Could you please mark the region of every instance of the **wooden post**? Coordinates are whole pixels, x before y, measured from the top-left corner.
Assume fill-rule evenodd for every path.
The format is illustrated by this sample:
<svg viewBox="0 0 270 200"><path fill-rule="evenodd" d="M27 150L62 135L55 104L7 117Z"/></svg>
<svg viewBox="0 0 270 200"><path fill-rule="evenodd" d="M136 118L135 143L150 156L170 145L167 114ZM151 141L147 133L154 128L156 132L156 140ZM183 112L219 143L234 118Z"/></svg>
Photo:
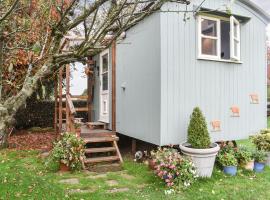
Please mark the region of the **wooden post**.
<svg viewBox="0 0 270 200"><path fill-rule="evenodd" d="M63 115L62 110L63 112L62 107L62 86L63 72L63 68L61 67L59 71L59 83L58 81L59 85L59 131L61 134L62 130L62 113Z"/></svg>
<svg viewBox="0 0 270 200"><path fill-rule="evenodd" d="M87 76L87 95L88 95L87 99L88 115L88 122L91 122L92 121L91 116L91 107L92 101L91 103L92 93L92 83L91 85L92 78L91 74L88 73ZM89 61L90 63L87 64L88 70L91 70L91 66L92 58L90 58Z"/></svg>
<svg viewBox="0 0 270 200"><path fill-rule="evenodd" d="M116 41L114 40L112 44L112 131L116 131Z"/></svg>
<svg viewBox="0 0 270 200"><path fill-rule="evenodd" d="M70 113L70 109L68 105L67 98L68 95L70 95L70 66L68 65L66 65L66 102L65 100L66 108L66 129L69 133L71 130L71 122Z"/></svg>
<svg viewBox="0 0 270 200"><path fill-rule="evenodd" d="M59 132L58 127L58 109L57 111L58 107L58 81L57 76L55 76L54 81L54 92L55 106L54 121L54 129L57 134Z"/></svg>
<svg viewBox="0 0 270 200"><path fill-rule="evenodd" d="M135 154L136 152L136 139L132 138L132 153Z"/></svg>

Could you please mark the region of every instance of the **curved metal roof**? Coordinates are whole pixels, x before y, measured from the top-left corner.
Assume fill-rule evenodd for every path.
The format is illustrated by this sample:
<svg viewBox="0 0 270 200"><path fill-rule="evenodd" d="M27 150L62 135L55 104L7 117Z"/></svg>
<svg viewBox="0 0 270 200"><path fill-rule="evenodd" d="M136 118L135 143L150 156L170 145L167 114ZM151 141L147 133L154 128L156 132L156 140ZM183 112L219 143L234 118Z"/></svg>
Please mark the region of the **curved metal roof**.
<svg viewBox="0 0 270 200"><path fill-rule="evenodd" d="M254 3L250 0L237 0L240 2L249 7L253 10L257 12L267 23L270 23L270 15L256 4Z"/></svg>

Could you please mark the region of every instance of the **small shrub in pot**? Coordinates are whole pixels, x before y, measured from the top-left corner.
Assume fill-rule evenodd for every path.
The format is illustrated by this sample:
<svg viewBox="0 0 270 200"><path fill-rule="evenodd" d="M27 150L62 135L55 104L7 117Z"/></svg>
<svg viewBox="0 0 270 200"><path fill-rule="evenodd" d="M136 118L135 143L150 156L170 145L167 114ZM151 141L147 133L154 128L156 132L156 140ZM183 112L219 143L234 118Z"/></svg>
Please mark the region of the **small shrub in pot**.
<svg viewBox="0 0 270 200"><path fill-rule="evenodd" d="M252 153L254 153L251 150L244 146L238 146L240 147L236 150L235 154L236 152L236 157L240 166L243 168L245 168L247 170L253 170L254 165L254 161Z"/></svg>
<svg viewBox="0 0 270 200"><path fill-rule="evenodd" d="M187 142L182 144L180 144L180 148L184 155L190 156L196 167L199 175L201 177L211 177L216 156L220 148L219 148L218 144L214 143L211 144L209 133L207 128L207 124L205 119L200 108L196 107L193 111L191 116L190 121L188 128Z"/></svg>
<svg viewBox="0 0 270 200"><path fill-rule="evenodd" d="M70 133L66 132L68 133L62 133L61 136L60 140L54 143L54 146L50 155L49 159L47 163L55 162L61 164L59 165L63 164L73 171L82 169L83 165L83 161L85 157L84 145L85 145L83 140L82 139L77 137L75 133Z"/></svg>
<svg viewBox="0 0 270 200"><path fill-rule="evenodd" d="M253 153L253 157L255 161L254 164L254 171L256 172L260 172L264 171L266 159L267 159L267 153L265 151L261 150L257 150Z"/></svg>
<svg viewBox="0 0 270 200"><path fill-rule="evenodd" d="M233 149L225 148L227 149L222 149L219 153L217 157L217 160L222 167L223 167L223 171L225 174L232 175L232 176L236 175L237 171L238 159L237 161L236 155L236 151Z"/></svg>
<svg viewBox="0 0 270 200"><path fill-rule="evenodd" d="M256 147L258 150L262 150L266 152L267 154L266 165L270 166L270 129L265 129L261 130L259 134L251 137L252 141L256 146Z"/></svg>

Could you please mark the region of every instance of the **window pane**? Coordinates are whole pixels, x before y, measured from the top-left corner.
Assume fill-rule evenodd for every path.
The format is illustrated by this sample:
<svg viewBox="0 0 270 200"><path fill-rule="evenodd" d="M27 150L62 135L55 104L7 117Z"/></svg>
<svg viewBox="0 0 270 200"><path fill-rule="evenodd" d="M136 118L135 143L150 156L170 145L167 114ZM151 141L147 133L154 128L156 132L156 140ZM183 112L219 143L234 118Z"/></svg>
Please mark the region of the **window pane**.
<svg viewBox="0 0 270 200"><path fill-rule="evenodd" d="M230 58L230 22L225 21L221 21L221 57L222 59L226 59L229 60Z"/></svg>
<svg viewBox="0 0 270 200"><path fill-rule="evenodd" d="M106 73L102 75L102 90L108 90L108 73Z"/></svg>
<svg viewBox="0 0 270 200"><path fill-rule="evenodd" d="M237 38L238 38L238 24L234 23L234 37Z"/></svg>
<svg viewBox="0 0 270 200"><path fill-rule="evenodd" d="M217 35L217 22L212 20L202 19L201 25L202 33L203 35L212 36L216 37Z"/></svg>
<svg viewBox="0 0 270 200"><path fill-rule="evenodd" d="M102 56L102 68L103 66L102 72L104 72L108 71L108 54L104 54L106 55Z"/></svg>
<svg viewBox="0 0 270 200"><path fill-rule="evenodd" d="M238 48L239 42L236 40L234 40L234 56L237 57L239 56Z"/></svg>
<svg viewBox="0 0 270 200"><path fill-rule="evenodd" d="M216 56L217 54L217 40L214 39L202 38L202 54L208 55L212 55Z"/></svg>

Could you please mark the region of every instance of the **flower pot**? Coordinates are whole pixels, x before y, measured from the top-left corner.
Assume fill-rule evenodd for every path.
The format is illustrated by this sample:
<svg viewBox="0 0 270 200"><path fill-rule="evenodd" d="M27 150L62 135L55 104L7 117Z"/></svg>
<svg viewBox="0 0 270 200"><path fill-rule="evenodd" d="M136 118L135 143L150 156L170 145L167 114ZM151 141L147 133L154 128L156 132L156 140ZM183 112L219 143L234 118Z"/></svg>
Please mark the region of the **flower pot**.
<svg viewBox="0 0 270 200"><path fill-rule="evenodd" d="M264 171L265 165L265 163L257 162L255 160L254 167L254 171L259 173Z"/></svg>
<svg viewBox="0 0 270 200"><path fill-rule="evenodd" d="M191 145L188 143L184 143L180 145L180 148L183 154L191 157L192 160L196 168L197 172L200 177L211 177L215 161L216 157L217 154L220 149L219 145L215 143L211 144L211 148L205 149L199 149L191 148Z"/></svg>
<svg viewBox="0 0 270 200"><path fill-rule="evenodd" d="M269 166L270 166L270 152L268 152L267 155L266 165Z"/></svg>
<svg viewBox="0 0 270 200"><path fill-rule="evenodd" d="M148 162L148 165L151 170L155 170L155 163L151 158Z"/></svg>
<svg viewBox="0 0 270 200"><path fill-rule="evenodd" d="M224 166L223 168L223 172L228 175L235 176L237 172L237 166Z"/></svg>
<svg viewBox="0 0 270 200"><path fill-rule="evenodd" d="M247 163L243 166L244 169L252 171L254 167L254 160L251 161Z"/></svg>
<svg viewBox="0 0 270 200"><path fill-rule="evenodd" d="M60 170L61 172L65 172L70 171L69 167L61 162L60 163Z"/></svg>

